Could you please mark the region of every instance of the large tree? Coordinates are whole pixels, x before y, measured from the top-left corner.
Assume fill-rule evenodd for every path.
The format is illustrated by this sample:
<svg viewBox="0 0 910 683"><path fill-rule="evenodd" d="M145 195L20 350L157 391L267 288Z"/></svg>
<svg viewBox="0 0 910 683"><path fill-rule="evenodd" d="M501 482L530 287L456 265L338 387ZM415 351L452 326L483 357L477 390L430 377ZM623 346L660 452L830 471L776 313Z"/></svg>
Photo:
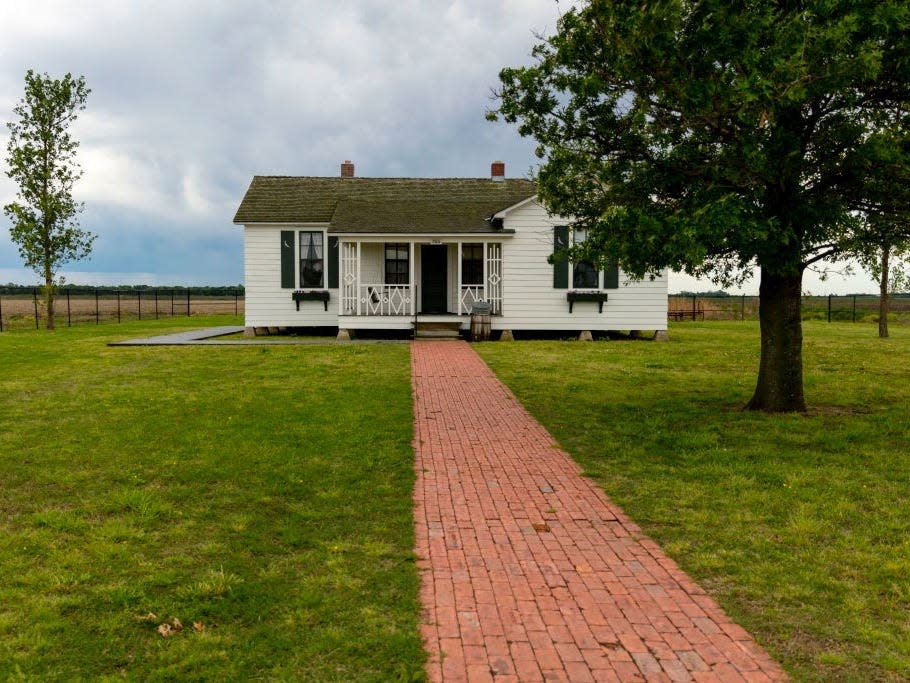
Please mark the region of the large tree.
<svg viewBox="0 0 910 683"><path fill-rule="evenodd" d="M588 233L583 256L604 263L615 258L631 276L644 277L669 267L730 285L759 265L761 355L757 386L748 407L772 412L804 410L800 300L803 270L841 253L844 239L859 227L858 207L883 178L907 161L906 147L884 147L875 131L894 139L890 126L906 117L910 94L910 7L904 0L822 0L806 1L655 0L648 2L594 0L564 11L556 34L533 47L533 66L502 69L495 118L501 117L538 142L540 196L554 213L573 217Z"/></svg>
<svg viewBox="0 0 910 683"><path fill-rule="evenodd" d="M48 330L54 328L54 295L61 265L89 256L95 236L80 228L76 219L83 206L72 197L73 184L83 174L75 156L79 143L70 135L69 128L85 105L89 91L83 77L74 78L70 73L57 80L30 70L26 73L24 97L14 110L18 120L8 123L10 134L8 146L8 175L18 186L17 201L4 206L4 212L12 221L10 233L26 266L36 272L43 280Z"/></svg>

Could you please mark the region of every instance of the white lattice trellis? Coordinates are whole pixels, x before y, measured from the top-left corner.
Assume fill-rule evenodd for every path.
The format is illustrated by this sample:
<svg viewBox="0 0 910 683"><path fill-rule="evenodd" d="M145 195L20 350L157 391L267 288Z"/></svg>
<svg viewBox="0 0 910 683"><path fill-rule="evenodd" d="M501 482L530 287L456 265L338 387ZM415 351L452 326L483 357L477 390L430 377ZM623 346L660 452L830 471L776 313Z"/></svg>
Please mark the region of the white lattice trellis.
<svg viewBox="0 0 910 683"><path fill-rule="evenodd" d="M491 310L494 315L499 315L502 311L502 247L500 243L493 242L486 245L486 258L485 262L486 280L486 300L491 304Z"/></svg>
<svg viewBox="0 0 910 683"><path fill-rule="evenodd" d="M355 315L357 311L357 285L359 266L357 244L353 242L342 242L341 277L341 287L342 291L341 302L341 310L344 315Z"/></svg>

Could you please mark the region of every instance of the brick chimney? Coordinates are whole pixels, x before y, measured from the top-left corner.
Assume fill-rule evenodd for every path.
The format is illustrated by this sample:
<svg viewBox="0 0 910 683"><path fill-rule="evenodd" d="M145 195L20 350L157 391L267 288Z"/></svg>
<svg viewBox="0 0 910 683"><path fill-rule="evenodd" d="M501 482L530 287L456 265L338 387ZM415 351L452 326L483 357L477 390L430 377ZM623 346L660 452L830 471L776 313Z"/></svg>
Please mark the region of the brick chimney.
<svg viewBox="0 0 910 683"><path fill-rule="evenodd" d="M353 178L355 175L355 167L353 163L349 160L345 160L340 167L340 173L342 178Z"/></svg>
<svg viewBox="0 0 910 683"><path fill-rule="evenodd" d="M495 181L501 181L505 179L505 165L503 161L499 160L492 162L491 167L491 179Z"/></svg>

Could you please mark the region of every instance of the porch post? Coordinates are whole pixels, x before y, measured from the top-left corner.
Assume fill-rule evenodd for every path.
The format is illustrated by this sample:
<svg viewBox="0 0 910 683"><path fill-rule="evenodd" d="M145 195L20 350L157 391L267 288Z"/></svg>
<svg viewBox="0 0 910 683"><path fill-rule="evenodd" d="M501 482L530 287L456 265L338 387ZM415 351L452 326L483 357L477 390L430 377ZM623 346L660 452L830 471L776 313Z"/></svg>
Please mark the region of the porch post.
<svg viewBox="0 0 910 683"><path fill-rule="evenodd" d="M415 270L415 266L414 262L416 249L414 241L412 239L409 243L409 276L410 298L410 315L414 317L416 309L416 293Z"/></svg>
<svg viewBox="0 0 910 683"><path fill-rule="evenodd" d="M345 254L345 244L339 236L338 243L338 248L339 262L337 265L339 276L338 305L338 314L339 316L343 314L343 304L345 288L345 275L346 275L344 254Z"/></svg>
<svg viewBox="0 0 910 683"><path fill-rule="evenodd" d="M463 280L462 265L463 258L462 253L462 241L457 241L457 277L456 300L456 310L458 315L462 315L462 307L463 303L462 296L462 284Z"/></svg>
<svg viewBox="0 0 910 683"><path fill-rule="evenodd" d="M356 267L357 271L356 276L356 290L357 314L358 316L362 315L361 310L362 308L361 301L361 242L359 239L356 243L357 246L356 251Z"/></svg>
<svg viewBox="0 0 910 683"><path fill-rule="evenodd" d="M489 257L489 252L488 254L489 245L486 241L482 243L483 253L483 301L488 302L488 289L489 263L488 265Z"/></svg>

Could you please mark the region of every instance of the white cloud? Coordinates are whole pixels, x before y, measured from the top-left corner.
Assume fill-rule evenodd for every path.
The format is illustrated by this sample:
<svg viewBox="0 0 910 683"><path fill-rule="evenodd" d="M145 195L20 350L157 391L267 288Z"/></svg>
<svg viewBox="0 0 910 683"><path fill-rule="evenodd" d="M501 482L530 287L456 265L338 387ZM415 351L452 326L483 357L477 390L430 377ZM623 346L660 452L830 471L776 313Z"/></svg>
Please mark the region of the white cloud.
<svg viewBox="0 0 910 683"><path fill-rule="evenodd" d="M96 145L84 147L80 152L80 159L85 173L74 189L74 194L83 202L119 205L129 210L156 211L167 204L167 198L153 166L136 154L130 154L128 150L117 147Z"/></svg>
<svg viewBox="0 0 910 683"><path fill-rule="evenodd" d="M848 262L838 262L831 265L827 276L823 279L817 272L809 271L805 272L803 278L803 293L807 295L824 295L833 294L838 295L867 293L876 295L879 286L860 268L853 263L852 272L847 272ZM706 279L697 279L684 273L671 272L668 279L669 293L676 293L683 291L701 292L718 290L723 288ZM728 293L735 294L757 295L760 283L760 269L756 268L751 279L740 287L725 288Z"/></svg>
<svg viewBox="0 0 910 683"><path fill-rule="evenodd" d="M230 220L253 173L335 175L343 158L355 160L358 175L486 176L492 159L505 159L509 175L522 175L535 162L532 142L520 138L512 126L485 122L484 113L501 67L528 63L535 31L550 33L567 2L547 0L352 0L344 2L165 0L154 2L31 0L0 4L0 120L9 119L22 93L24 72L29 68L59 76L68 72L84 75L92 91L75 129L84 176L75 189L76 198L87 203L82 225L99 234L91 272L134 273L137 278L179 272L200 282L210 275L233 283L242 279L242 242ZM0 227L0 272L18 272L18 255ZM5 204L15 195L15 186L2 176L0 198Z"/></svg>

